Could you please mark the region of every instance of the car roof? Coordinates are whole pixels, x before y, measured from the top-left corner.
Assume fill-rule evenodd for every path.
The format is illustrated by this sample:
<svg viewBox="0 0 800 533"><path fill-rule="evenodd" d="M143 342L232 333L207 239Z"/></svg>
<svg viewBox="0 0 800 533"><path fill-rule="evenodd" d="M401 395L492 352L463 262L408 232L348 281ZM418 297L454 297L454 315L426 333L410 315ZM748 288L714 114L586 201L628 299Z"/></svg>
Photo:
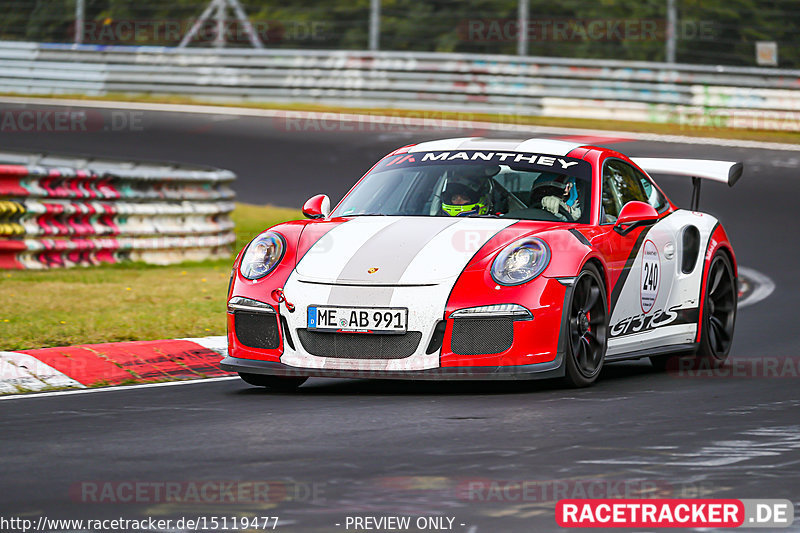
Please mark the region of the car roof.
<svg viewBox="0 0 800 533"><path fill-rule="evenodd" d="M539 138L521 139L496 139L480 137L462 137L423 142L412 146L408 149L409 153L416 152L458 150L484 150L534 153L557 156L565 156L575 149L586 145L579 143L560 140Z"/></svg>

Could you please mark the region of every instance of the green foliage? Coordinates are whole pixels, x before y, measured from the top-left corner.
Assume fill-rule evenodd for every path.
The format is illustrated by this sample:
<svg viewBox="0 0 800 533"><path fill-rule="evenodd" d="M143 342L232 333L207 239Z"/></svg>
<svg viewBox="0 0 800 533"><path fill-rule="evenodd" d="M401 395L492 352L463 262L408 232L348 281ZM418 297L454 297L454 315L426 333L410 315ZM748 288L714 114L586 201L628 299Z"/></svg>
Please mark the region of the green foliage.
<svg viewBox="0 0 800 533"><path fill-rule="evenodd" d="M662 61L665 57L666 0L530 0L529 55ZM679 18L677 53L679 62L710 64L755 65L755 41L778 41L780 67L797 68L800 64L800 49L797 45L796 28L800 26L800 5L794 0L676 0ZM517 0L381 0L381 50L516 54ZM242 0L246 11L269 48L345 49L365 49L368 41L369 0ZM104 44L141 44L174 45L208 3L204 0L86 0L86 19L95 33L86 41ZM0 39L71 42L76 0L0 0L4 15L0 23ZM636 31L593 37L583 37L591 22L641 25L642 21L656 26L656 34L644 39ZM114 29L116 24L132 21L153 27L169 23L181 30L171 32L148 30L115 41L113 32L97 35L103 29ZM229 46L248 46L242 31L233 24ZM213 25L207 25L197 46L207 46L213 37ZM560 36L553 36L552 24L562 24L568 31ZM545 24L551 31L540 31ZM468 31L480 27L485 31Z"/></svg>

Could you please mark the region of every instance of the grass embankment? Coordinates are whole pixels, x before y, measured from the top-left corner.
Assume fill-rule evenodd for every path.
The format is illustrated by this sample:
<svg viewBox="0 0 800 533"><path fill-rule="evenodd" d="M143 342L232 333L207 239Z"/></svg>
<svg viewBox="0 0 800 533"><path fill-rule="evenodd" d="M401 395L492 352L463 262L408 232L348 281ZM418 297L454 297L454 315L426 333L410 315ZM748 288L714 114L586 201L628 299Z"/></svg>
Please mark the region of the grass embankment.
<svg viewBox="0 0 800 533"><path fill-rule="evenodd" d="M86 268L42 271L0 271L0 350L11 350L93 343L218 335L225 335L225 297L233 257L227 259L161 267L135 263ZM236 224L237 251L263 229L282 221L302 218L298 210L237 204L233 217Z"/></svg>

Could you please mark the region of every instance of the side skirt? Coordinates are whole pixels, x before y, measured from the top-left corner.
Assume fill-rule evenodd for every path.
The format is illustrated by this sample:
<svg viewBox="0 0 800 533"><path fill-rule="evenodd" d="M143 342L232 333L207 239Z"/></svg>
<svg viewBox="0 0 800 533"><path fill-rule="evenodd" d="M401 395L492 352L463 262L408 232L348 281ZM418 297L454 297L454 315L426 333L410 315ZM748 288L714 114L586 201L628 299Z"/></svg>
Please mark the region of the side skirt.
<svg viewBox="0 0 800 533"><path fill-rule="evenodd" d="M609 363L614 362L640 359L646 357L665 355L674 355L684 353L689 353L694 351L698 348L698 343L687 343L685 344L673 345L624 353L606 357L605 362Z"/></svg>

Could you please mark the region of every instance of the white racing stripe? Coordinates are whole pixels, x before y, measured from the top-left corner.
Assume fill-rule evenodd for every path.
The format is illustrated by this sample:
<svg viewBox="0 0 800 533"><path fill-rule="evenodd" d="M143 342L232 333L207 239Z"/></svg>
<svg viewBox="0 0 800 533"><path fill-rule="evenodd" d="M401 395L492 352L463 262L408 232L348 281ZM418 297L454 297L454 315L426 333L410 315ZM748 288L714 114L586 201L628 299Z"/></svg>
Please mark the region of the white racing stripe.
<svg viewBox="0 0 800 533"><path fill-rule="evenodd" d="M530 139L518 144L513 151L520 152L527 152L540 153L552 155L566 156L573 150L583 145L581 143L569 142L563 140L545 139Z"/></svg>
<svg viewBox="0 0 800 533"><path fill-rule="evenodd" d="M396 221L398 217L368 216L359 216L334 228L328 232L315 243L302 258L296 267L295 272L305 280L309 281L326 282L336 281L340 274L351 259L369 240L388 226Z"/></svg>
<svg viewBox="0 0 800 533"><path fill-rule="evenodd" d="M408 308L408 332L422 332L422 339L413 355L400 359L353 359L313 356L300 346L287 347L280 361L294 367L357 370L420 370L439 367L439 351L425 354L434 327L443 316L448 297L457 279L475 253L498 232L512 224L514 220L482 218L390 217L369 217L389 220L379 232L355 219L330 231L333 237L319 253L306 255L285 285L286 294L298 308L294 313L282 313L293 331L307 328L307 307L313 305ZM341 267L341 258L336 259L335 267L328 267L327 282L306 283L305 272L315 273L318 279L335 257L342 254L347 249L347 269ZM370 277L378 275L383 267L390 273L381 281L387 285L375 286ZM354 241L342 241L339 237L346 234ZM379 270L370 274L370 265Z"/></svg>
<svg viewBox="0 0 800 533"><path fill-rule="evenodd" d="M329 232L312 246L298 264L292 276L307 282L365 286L432 285L458 276L474 253L496 233L517 221L508 219L442 217L400 217L396 216L376 217L361 216L341 224Z"/></svg>
<svg viewBox="0 0 800 533"><path fill-rule="evenodd" d="M423 142L416 145L409 149L409 153L432 151L437 151L456 150L480 138L476 137L464 137L462 138L455 138Z"/></svg>

